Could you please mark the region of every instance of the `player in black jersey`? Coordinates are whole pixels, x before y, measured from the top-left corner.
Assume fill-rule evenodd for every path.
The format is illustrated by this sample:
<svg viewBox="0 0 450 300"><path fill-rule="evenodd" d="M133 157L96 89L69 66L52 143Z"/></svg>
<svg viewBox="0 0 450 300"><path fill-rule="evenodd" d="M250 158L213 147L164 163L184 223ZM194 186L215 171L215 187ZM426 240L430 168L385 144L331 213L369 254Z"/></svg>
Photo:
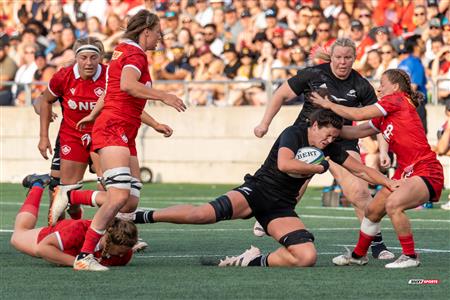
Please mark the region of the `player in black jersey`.
<svg viewBox="0 0 450 300"><path fill-rule="evenodd" d="M263 137L267 132L271 122L280 108L283 102L303 94L305 98L305 102L301 111L294 124L302 124L307 123L311 113L316 109L309 100L311 92L326 89L333 101L342 105L353 107L365 106L375 103L377 99L374 89L367 80L352 68L356 55L355 45L350 39L342 38L335 41L331 47L330 62L323 64L299 70L297 74L281 85L268 104L262 120L259 125L255 127L254 132L257 137ZM348 171L336 164L330 162L330 170L333 176L342 188L345 196L354 206L357 217L362 220L365 208L372 198L369 191L367 182L354 176ZM372 245L372 256L379 259L394 259L393 253L388 250L384 244L380 233L378 233ZM337 139L336 141L348 154L361 161L358 144L358 140L347 140ZM381 166L386 167L390 166L390 160L387 154L387 144L383 139L379 138ZM344 119L344 125L351 125L352 121ZM254 234L259 235L257 229ZM304 192L305 186L300 195Z"/></svg>
<svg viewBox="0 0 450 300"><path fill-rule="evenodd" d="M320 109L311 114L309 124L301 124L290 126L283 131L274 144L266 160L259 170L253 175L247 174L244 179L245 183L210 202L199 206L189 205L178 205L159 210L139 211L135 214L135 223L166 222L180 224L212 224L223 220L238 219L246 219L254 216L271 236L283 246L270 254L262 255L259 249L253 246L240 256L228 257L221 261L219 266L312 266L316 263L317 253L313 243L314 237L307 229L295 211L299 189L315 174L324 172L329 168L328 160L324 160L319 164L308 164L296 159L295 155L300 148L312 146L323 150L324 154L336 163L341 165L356 175L366 180L394 189L395 183L377 171L365 166L351 156L337 144L332 142L339 136L344 120L329 110ZM287 174L297 174L293 177ZM301 174L301 178L296 177Z"/></svg>

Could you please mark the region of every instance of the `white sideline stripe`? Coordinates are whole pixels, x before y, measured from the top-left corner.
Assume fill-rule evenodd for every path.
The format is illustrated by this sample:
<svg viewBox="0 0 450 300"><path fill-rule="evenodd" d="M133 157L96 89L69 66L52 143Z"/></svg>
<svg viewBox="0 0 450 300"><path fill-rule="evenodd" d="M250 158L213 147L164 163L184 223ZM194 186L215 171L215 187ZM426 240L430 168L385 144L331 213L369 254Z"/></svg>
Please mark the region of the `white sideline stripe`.
<svg viewBox="0 0 450 300"><path fill-rule="evenodd" d="M450 250L444 249L437 249L419 248L415 248L415 250L419 252L422 252L427 253L425 252L434 253L450 253ZM354 247L354 245L345 245L338 244L332 246L350 247ZM402 250L402 248L400 247L389 247L389 249Z"/></svg>
<svg viewBox="0 0 450 300"><path fill-rule="evenodd" d="M300 217L303 218L314 218L333 219L353 220L354 220L358 219L355 217L335 216L314 215L306 215L300 214ZM419 222L439 222L450 223L450 220L438 219L410 219L410 221Z"/></svg>

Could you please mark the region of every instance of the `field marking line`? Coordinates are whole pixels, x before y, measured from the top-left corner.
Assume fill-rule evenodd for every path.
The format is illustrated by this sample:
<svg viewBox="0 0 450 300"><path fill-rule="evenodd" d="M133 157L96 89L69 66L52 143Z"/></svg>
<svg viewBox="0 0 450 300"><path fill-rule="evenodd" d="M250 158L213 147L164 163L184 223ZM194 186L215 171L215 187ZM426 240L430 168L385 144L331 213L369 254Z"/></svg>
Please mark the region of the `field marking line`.
<svg viewBox="0 0 450 300"><path fill-rule="evenodd" d="M426 253L450 253L450 249L438 249L420 248L415 248L416 251ZM335 245L332 246L349 247L354 247L354 245L335 244ZM402 250L402 248L400 247L389 247L389 249Z"/></svg>

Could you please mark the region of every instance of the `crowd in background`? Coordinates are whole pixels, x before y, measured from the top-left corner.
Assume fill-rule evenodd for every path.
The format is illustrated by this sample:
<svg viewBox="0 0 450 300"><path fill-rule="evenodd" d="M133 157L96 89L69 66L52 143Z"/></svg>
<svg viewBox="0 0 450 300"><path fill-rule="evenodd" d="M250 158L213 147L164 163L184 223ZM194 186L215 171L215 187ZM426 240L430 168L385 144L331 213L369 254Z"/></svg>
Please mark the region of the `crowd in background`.
<svg viewBox="0 0 450 300"><path fill-rule="evenodd" d="M267 88L277 88L276 83L296 74L298 69L322 62L319 53L327 50L336 38L349 37L357 44L357 59L353 68L375 83L386 69L396 68L411 55L418 56L426 76L436 83L438 78L450 79L450 1L443 0L243 0L17 0L3 0L0 5L0 80L20 83L47 82L58 68L73 63L74 55L72 47L76 39L94 35L103 41L106 53L103 62L108 63L114 48L120 39L128 18L144 7L160 16L163 32L162 41L158 50L148 53L152 80L213 81L234 80L227 85L219 82L206 84L190 84L187 90L180 82L169 82L161 87L168 91L189 99L189 105L215 105L219 106L254 105L264 105L267 101ZM26 105L26 95L23 84L9 86L4 84L0 86L0 105ZM437 98L443 101L450 99L450 81L440 81ZM413 54L405 47L404 40L417 36L417 46ZM31 88L33 98L40 94L45 85L36 84ZM276 82L269 85L266 81Z"/></svg>

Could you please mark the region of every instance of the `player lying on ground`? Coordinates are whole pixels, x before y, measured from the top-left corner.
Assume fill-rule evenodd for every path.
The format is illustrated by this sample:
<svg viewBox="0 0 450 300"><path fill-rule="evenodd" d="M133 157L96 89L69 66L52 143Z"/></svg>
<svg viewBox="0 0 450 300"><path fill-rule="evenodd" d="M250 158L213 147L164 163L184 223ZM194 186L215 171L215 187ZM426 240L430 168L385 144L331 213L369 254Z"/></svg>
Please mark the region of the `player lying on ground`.
<svg viewBox="0 0 450 300"><path fill-rule="evenodd" d="M40 203L45 185L49 183L50 177L35 176L31 181L31 188L23 204L16 217L14 227L14 231L11 238L11 244L19 251L34 257L42 258L50 262L64 266L73 266L76 256L79 252L83 244L85 234L90 225L91 220L61 220L55 226L35 228L38 217ZM107 229L107 232L98 243L94 254L96 258L102 266L119 266L126 265L131 259L133 254L132 247L137 243L137 228L132 222L115 219Z"/></svg>
<svg viewBox="0 0 450 300"><path fill-rule="evenodd" d="M315 174L325 172L329 166L328 161L324 159L319 164L308 164L296 158L296 154L301 152L306 147L315 147L324 151L325 155L357 176L373 183L382 185L394 190L396 182L390 180L374 169L366 167L333 142L338 137L343 124L343 119L329 110L319 109L311 115L310 125L302 124L290 126L283 131L276 141L262 167L252 176L248 174L244 177L245 183L213 201L200 206L186 205L178 205L159 210L141 211L136 212L135 223L167 222L181 224L210 224L229 219L245 219L254 216L260 223L266 232L283 246L269 254L262 255L258 248L252 247L239 256L226 258L220 262L219 266L314 266L317 254L314 244L314 237L308 230L295 212L296 198L302 185Z"/></svg>
<svg viewBox="0 0 450 300"><path fill-rule="evenodd" d="M385 268L406 268L419 266L420 262L415 251L414 242L410 221L404 210L415 208L428 201L439 201L444 179L442 166L429 146L422 123L416 110L420 103L423 94L412 91L410 78L406 72L398 69L386 70L381 78L379 92L382 97L376 104L360 108L351 108L342 106L329 101L315 92L311 99L314 104L327 108L346 118L358 121L372 119L368 122L354 127L345 126L341 133L342 137L351 139L369 136L381 132L388 143L390 151L397 155L398 167L392 179L399 180L400 186L394 191L383 188L366 208L357 245L353 251L334 258L333 262L337 265L348 265L352 264L365 265L368 261L366 254L374 235L379 231L381 219L387 214L390 218L402 247L402 255L394 262L387 264Z"/></svg>

